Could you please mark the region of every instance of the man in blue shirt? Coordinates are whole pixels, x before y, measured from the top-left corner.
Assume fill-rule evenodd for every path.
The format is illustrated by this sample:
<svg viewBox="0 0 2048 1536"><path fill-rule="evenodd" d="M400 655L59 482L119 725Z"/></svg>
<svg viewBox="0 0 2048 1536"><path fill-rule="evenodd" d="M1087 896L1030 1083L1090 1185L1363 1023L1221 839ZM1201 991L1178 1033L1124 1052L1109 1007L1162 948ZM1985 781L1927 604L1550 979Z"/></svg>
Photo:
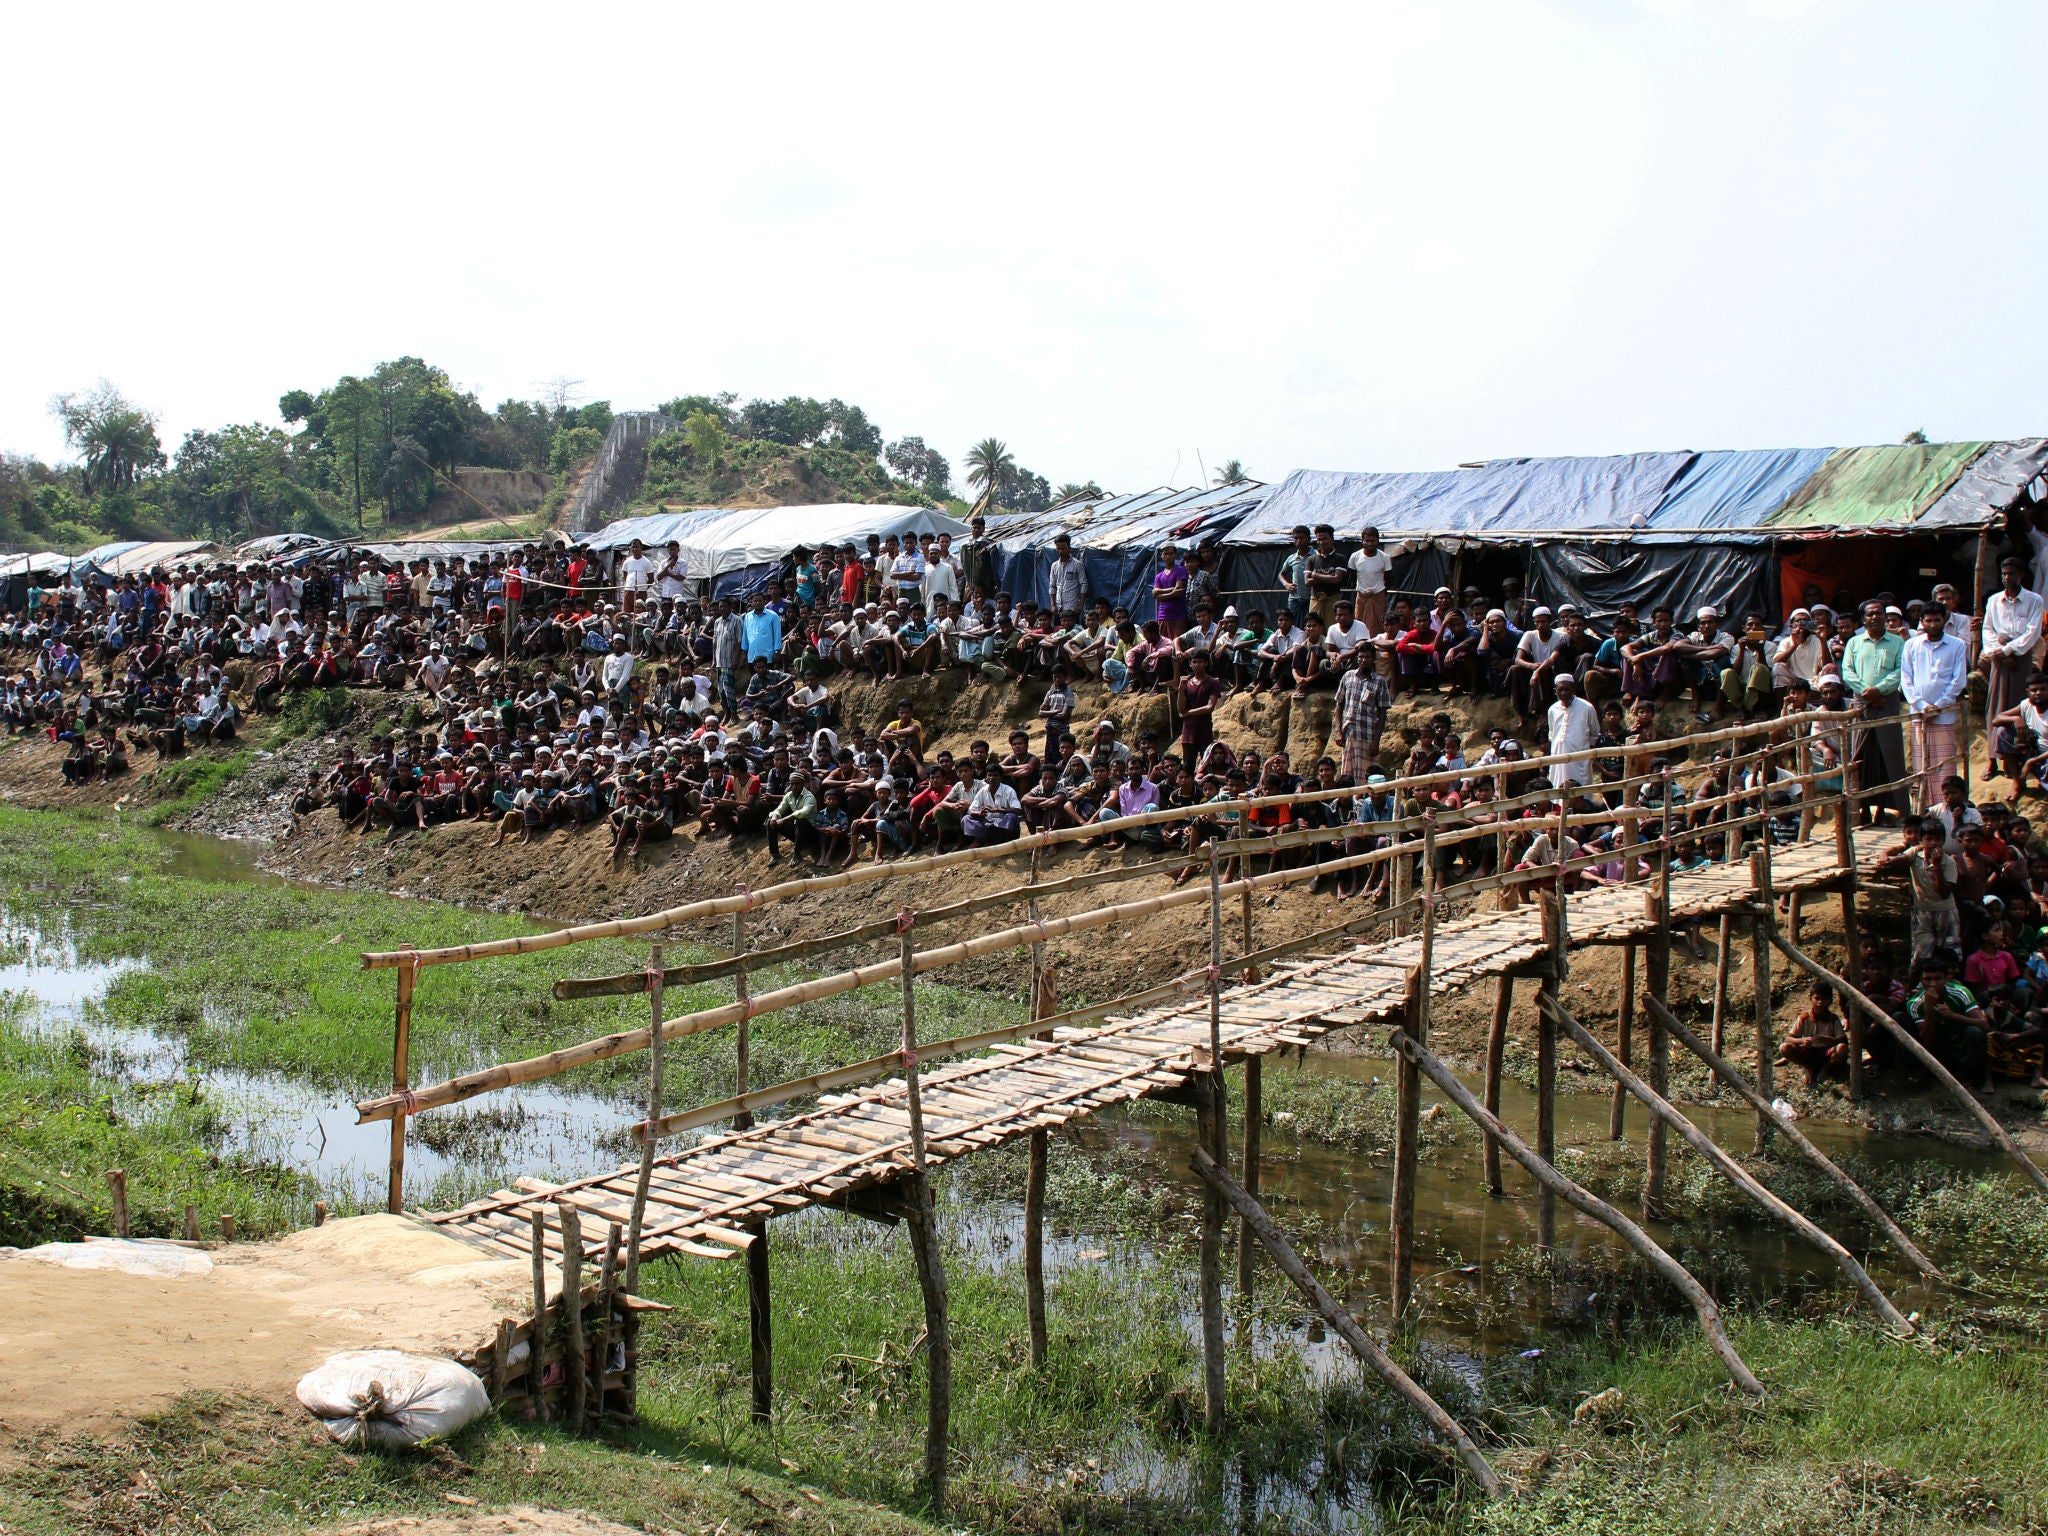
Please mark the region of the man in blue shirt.
<svg viewBox="0 0 2048 1536"><path fill-rule="evenodd" d="M742 642L747 663L760 658L775 659L779 654L782 638L782 626L780 616L766 608L764 595L757 591L749 600L749 611L742 622Z"/></svg>
<svg viewBox="0 0 2048 1536"><path fill-rule="evenodd" d="M1920 632L1905 643L1901 656L1900 688L1912 724L1913 772L1922 779L1922 806L1940 804L1942 780L1959 771L1956 707L1966 685L1969 669L1966 645L1947 631L1948 611L1941 603L1931 603L1922 611Z"/></svg>

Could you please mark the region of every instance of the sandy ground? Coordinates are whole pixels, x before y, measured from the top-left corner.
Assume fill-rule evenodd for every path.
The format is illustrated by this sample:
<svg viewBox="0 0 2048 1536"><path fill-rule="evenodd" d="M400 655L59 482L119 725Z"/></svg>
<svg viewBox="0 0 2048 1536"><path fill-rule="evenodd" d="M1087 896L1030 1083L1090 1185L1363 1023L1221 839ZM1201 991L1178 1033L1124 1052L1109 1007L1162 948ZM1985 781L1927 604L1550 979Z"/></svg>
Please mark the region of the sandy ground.
<svg viewBox="0 0 2048 1536"><path fill-rule="evenodd" d="M401 1216L376 1215L336 1220L271 1242L213 1248L211 1273L174 1279L147 1278L106 1270L76 1270L33 1259L0 1254L0 1450L13 1438L51 1427L102 1434L194 1390L250 1393L275 1401L288 1400L300 1376L337 1350L385 1347L470 1359L494 1340L498 1320L531 1312L531 1270L519 1261L501 1261Z"/></svg>
<svg viewBox="0 0 2048 1536"><path fill-rule="evenodd" d="M472 1516L406 1517L328 1528L314 1536L641 1536L637 1529L576 1512L517 1507L498 1513Z"/></svg>

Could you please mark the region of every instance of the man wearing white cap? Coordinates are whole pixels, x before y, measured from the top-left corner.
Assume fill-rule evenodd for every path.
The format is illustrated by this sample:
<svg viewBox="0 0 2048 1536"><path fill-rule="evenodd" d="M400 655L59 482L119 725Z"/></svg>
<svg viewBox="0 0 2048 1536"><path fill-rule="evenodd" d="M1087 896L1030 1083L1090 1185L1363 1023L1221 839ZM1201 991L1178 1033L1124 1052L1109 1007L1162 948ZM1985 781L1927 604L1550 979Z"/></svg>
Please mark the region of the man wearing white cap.
<svg viewBox="0 0 2048 1536"><path fill-rule="evenodd" d="M1532 613L1532 627L1523 632L1517 646L1516 658L1510 666L1509 689L1512 703L1519 717L1525 722L1532 721L1543 706L1558 653L1564 648L1565 636L1554 627L1552 609L1540 605Z"/></svg>
<svg viewBox="0 0 2048 1536"><path fill-rule="evenodd" d="M1598 714L1590 703L1579 695L1577 679L1569 672L1560 672L1555 679L1556 702L1551 705L1547 713L1548 753L1555 754L1583 751L1593 747L1599 732ZM1589 782L1594 764L1590 758L1551 765L1549 776L1551 786L1561 788L1568 784L1581 785Z"/></svg>
<svg viewBox="0 0 2048 1536"><path fill-rule="evenodd" d="M1793 610L1788 619L1788 633L1775 647L1772 656L1772 674L1774 687L1781 693L1795 678L1811 686L1827 659L1826 644L1814 634L1810 609L1802 607Z"/></svg>

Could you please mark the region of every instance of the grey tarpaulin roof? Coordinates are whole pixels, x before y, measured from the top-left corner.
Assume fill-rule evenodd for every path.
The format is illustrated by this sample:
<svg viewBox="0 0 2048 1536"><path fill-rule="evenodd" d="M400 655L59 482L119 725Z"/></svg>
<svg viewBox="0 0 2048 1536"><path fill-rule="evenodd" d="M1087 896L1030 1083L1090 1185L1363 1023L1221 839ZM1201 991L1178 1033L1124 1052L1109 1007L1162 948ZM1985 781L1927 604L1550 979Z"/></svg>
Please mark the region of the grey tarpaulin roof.
<svg viewBox="0 0 2048 1536"><path fill-rule="evenodd" d="M1955 480L1954 484L1916 517L1914 529L1976 528L1984 525L2013 503L2028 484L2048 470L2048 438L1995 442Z"/></svg>
<svg viewBox="0 0 2048 1536"><path fill-rule="evenodd" d="M1158 543L1170 538L1202 538L1246 515L1270 494L1271 487L1248 480L1231 486L1183 489L1163 487L1143 492L1070 503L1036 514L1005 514L989 517L989 536L1004 550L1049 547L1056 534L1066 532L1077 548L1111 549L1139 543Z"/></svg>

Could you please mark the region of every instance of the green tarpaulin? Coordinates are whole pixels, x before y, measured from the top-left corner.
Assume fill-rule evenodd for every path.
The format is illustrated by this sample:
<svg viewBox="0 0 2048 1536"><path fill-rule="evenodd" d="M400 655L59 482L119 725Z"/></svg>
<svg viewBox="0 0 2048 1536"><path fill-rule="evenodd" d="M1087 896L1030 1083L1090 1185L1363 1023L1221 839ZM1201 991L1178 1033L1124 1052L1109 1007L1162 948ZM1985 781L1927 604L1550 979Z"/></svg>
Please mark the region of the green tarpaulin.
<svg viewBox="0 0 2048 1536"><path fill-rule="evenodd" d="M1907 529L1918 513L1936 498L1989 446L1984 442L1900 445L1843 449L1834 453L1766 524L1773 530L1820 529L1859 527Z"/></svg>

